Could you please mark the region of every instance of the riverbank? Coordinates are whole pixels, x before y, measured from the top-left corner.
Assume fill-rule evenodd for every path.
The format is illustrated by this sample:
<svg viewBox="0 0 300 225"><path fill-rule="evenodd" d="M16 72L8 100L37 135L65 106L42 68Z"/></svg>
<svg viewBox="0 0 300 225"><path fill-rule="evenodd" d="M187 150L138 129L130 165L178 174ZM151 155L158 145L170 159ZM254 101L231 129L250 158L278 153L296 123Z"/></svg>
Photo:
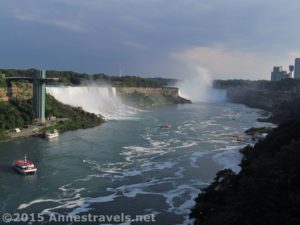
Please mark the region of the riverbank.
<svg viewBox="0 0 300 225"><path fill-rule="evenodd" d="M223 170L218 173L212 184L203 189L195 200L196 204L193 208L190 215L195 220L194 224L211 225L217 225L221 224L230 225L248 225L283 224L296 225L300 223L299 204L300 186L300 168L299 164L300 158L300 120L293 120L295 121L285 122L273 130L265 140L259 142L253 147L248 146L241 150L244 156L241 165L241 171L237 175L228 169Z"/></svg>
<svg viewBox="0 0 300 225"><path fill-rule="evenodd" d="M241 170L237 175L231 169L226 169L218 172L213 182L207 187L201 190L191 211L190 216L194 221L194 225L217 225L221 224L228 225L249 225L284 224L295 225L300 223L299 209L300 181L300 169L299 165L300 157L300 128L299 93L299 88L294 88L298 85L299 81L262 82L258 82L240 81L227 81L221 82L223 88L227 89L227 96L231 102L245 104L252 107L259 108L273 112L269 118L260 120L261 121L269 121L281 124L276 128L271 130L267 129L269 134L265 139L257 142L253 147L249 146L242 149L243 158L241 164ZM256 86L263 83L265 88L262 90ZM256 132L255 128L247 132ZM275 87L280 87L276 92Z"/></svg>
<svg viewBox="0 0 300 225"><path fill-rule="evenodd" d="M0 141L1 142L11 141L14 140L24 138L35 137L39 137L43 135L44 131L44 130L64 121L68 119L64 118L60 118L56 119L57 118L45 121L45 123L34 122L34 123L30 125L26 125L25 127L21 128L17 128L17 130L9 130L5 132L5 138L1 140Z"/></svg>
<svg viewBox="0 0 300 225"><path fill-rule="evenodd" d="M43 123L34 121L34 116L33 116L31 100L12 99L7 103L2 102L0 103L1 113L1 119L0 141L6 141L35 136L39 136L45 132L45 131L57 129L59 132L63 132L72 130L89 128L97 126L103 123L104 119L100 116L85 111L79 107L73 107L62 103L56 100L53 96L47 95L46 98L46 116L48 119Z"/></svg>

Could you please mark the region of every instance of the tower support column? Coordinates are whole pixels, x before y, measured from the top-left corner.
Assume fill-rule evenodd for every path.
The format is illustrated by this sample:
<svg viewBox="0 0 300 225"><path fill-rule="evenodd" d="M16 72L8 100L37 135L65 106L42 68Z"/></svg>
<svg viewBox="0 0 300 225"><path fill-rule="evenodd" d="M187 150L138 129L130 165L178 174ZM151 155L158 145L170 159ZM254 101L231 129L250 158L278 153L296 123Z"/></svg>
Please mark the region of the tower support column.
<svg viewBox="0 0 300 225"><path fill-rule="evenodd" d="M44 70L40 71L38 71L33 77L33 109L35 116L35 118L41 122L45 122L45 84L44 80L46 77L46 71Z"/></svg>

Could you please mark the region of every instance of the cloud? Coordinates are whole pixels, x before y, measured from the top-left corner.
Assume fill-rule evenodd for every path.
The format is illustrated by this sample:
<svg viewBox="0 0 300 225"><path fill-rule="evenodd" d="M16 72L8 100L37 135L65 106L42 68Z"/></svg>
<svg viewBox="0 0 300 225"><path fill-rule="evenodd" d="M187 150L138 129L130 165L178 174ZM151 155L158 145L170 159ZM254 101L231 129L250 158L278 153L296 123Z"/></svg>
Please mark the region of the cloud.
<svg viewBox="0 0 300 225"><path fill-rule="evenodd" d="M61 50L63 57L60 61L60 66L65 64L67 68L90 72L98 72L115 73L119 67L126 69L126 73L137 74L152 74L173 75L178 69L179 62L198 64L208 68L214 75L227 74L231 76L240 76L256 78L267 78L273 65L287 63L293 60L289 54L293 52L300 52L300 30L296 29L300 20L300 3L295 0L290 0L288 5L284 0L275 1L271 0L257 0L228 0L224 1L216 0L96 0L2 0L0 10L0 25L5 36L0 37L0 47L2 52L10 53L14 50L23 49L29 51L35 47L37 52L48 53ZM3 58L2 63L14 60L7 65L20 64L12 55L11 59ZM40 59L32 55L28 60L33 66ZM57 64L57 60L48 59L49 67L53 67ZM17 31L23 35L14 35ZM5 37L13 37L9 41ZM52 48L59 45L59 49Z"/></svg>
<svg viewBox="0 0 300 225"><path fill-rule="evenodd" d="M89 30L87 28L82 22L64 19L50 18L45 15L43 15L37 14L33 12L29 13L20 12L20 10L15 10L15 18L21 21L25 21L37 23L47 25L54 26L66 30L80 32Z"/></svg>
<svg viewBox="0 0 300 225"><path fill-rule="evenodd" d="M269 79L272 68L276 65L282 65L286 68L291 64L293 64L293 57L298 53L292 53L284 54L280 56L272 56L265 54L261 54L253 52L248 52L237 50L228 49L218 46L220 47L196 47L188 49L173 53L171 53L170 57L176 60L178 60L184 63L202 67L208 69L212 73L215 78L230 78L263 79Z"/></svg>
<svg viewBox="0 0 300 225"><path fill-rule="evenodd" d="M130 47L131 49L133 48L139 51L146 51L148 49L147 46L144 45L139 43L128 40L124 40L126 41L123 41L123 44Z"/></svg>

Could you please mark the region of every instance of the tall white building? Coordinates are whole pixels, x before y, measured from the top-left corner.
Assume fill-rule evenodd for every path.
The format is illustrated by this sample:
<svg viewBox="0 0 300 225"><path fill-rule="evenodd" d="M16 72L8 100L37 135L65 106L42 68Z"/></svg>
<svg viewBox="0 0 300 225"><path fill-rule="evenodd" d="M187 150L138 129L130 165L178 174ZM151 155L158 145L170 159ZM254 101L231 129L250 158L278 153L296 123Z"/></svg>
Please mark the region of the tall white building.
<svg viewBox="0 0 300 225"><path fill-rule="evenodd" d="M300 58L296 58L295 61L294 77L296 79L300 79Z"/></svg>

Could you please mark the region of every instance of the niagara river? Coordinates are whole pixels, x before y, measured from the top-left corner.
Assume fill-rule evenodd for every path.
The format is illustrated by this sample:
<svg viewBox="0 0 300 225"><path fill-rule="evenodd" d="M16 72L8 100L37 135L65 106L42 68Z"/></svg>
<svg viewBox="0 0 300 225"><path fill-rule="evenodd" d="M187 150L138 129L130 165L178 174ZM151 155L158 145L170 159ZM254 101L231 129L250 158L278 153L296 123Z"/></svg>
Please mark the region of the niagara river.
<svg viewBox="0 0 300 225"><path fill-rule="evenodd" d="M235 173L240 170L239 164L242 157L238 150L248 144L253 144L251 138L244 135L244 131L251 127L270 126L270 124L256 122L262 111L241 105L224 102L164 106L132 112L123 118L109 120L102 125L91 129L80 130L63 133L58 139L47 141L37 138L24 139L0 144L0 184L1 190L0 194L1 212L18 213L39 213L46 216L57 215L81 215L88 214L117 215L124 214L133 216L140 215L154 215L155 221L148 223L165 225L172 224L187 224L191 223L188 216L189 212L200 189L210 184L218 171L224 168L231 168ZM34 162L38 169L37 174L30 176L21 176L12 171L11 164L16 158L21 158L25 155ZM160 127L164 121L169 121L173 127L168 129ZM118 224L148 224L135 222L122 221ZM17 224L41 224L32 222L25 222ZM67 222L59 224L80 224L76 222ZM42 224L56 224L49 221Z"/></svg>

